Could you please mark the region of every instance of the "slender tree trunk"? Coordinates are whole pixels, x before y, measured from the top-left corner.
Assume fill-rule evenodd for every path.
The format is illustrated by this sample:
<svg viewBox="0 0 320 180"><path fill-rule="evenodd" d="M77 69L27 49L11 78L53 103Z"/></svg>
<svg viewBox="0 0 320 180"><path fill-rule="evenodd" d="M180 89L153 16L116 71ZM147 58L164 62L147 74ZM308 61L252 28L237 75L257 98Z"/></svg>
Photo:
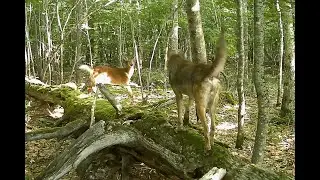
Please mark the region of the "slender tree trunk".
<svg viewBox="0 0 320 180"><path fill-rule="evenodd" d="M293 25L293 31L295 31L295 0L291 0L290 2L292 7L292 13L293 23L292 21Z"/></svg>
<svg viewBox="0 0 320 180"><path fill-rule="evenodd" d="M244 40L244 34L243 9L243 5L242 0L236 0L238 5L237 9L238 25L238 55L239 53L238 65L237 87L239 103L238 112L238 130L236 144L236 148L242 149L243 142L244 140L244 135L243 130L245 113L245 105L244 84L244 74L245 50L244 45L245 47Z"/></svg>
<svg viewBox="0 0 320 180"><path fill-rule="evenodd" d="M215 0L211 0L212 8L212 9L214 12L214 19L217 25L218 24L221 28L221 22L219 17L218 19L217 7L219 6L216 6L216 3L218 3L213 1Z"/></svg>
<svg viewBox="0 0 320 180"><path fill-rule="evenodd" d="M32 76L35 77L37 76L35 68L35 61L37 58L38 51L37 53L38 46L37 48L38 43L30 43L30 48L27 49L27 52L30 51L30 68ZM29 20L28 26L30 26L29 31L29 38L32 33L32 37L37 38L37 26L34 26L35 27L31 29L32 25L35 25L36 20L37 16L36 15L36 11L33 10L34 8L30 2L29 6L30 12L29 17L28 21ZM26 15L27 17L27 14Z"/></svg>
<svg viewBox="0 0 320 180"><path fill-rule="evenodd" d="M168 56L167 56L169 48L169 40L170 40L169 36L168 36L164 50L165 57L164 60L164 71L167 72L167 64Z"/></svg>
<svg viewBox="0 0 320 180"><path fill-rule="evenodd" d="M269 97L268 88L265 81L264 76L264 69L263 65L264 59L264 0L255 0L254 3L254 83L256 91L257 96L258 108L258 118L256 134L255 140L252 157L251 161L255 164L260 164L263 160L266 141L267 137L268 127L268 123L269 119L268 115L270 107L269 102Z"/></svg>
<svg viewBox="0 0 320 180"><path fill-rule="evenodd" d="M37 56L35 64L36 64L36 68L38 76L40 81L44 82L44 74L43 76L44 70L44 65L43 48L44 40L42 30L43 25L42 16L41 12L43 11L43 6L40 5L42 4L38 4L39 8L39 10L34 22L34 27L38 27L37 31L36 32L36 37L39 39L37 49L36 47L37 53L36 51ZM37 18L39 19L36 19Z"/></svg>
<svg viewBox="0 0 320 180"><path fill-rule="evenodd" d="M156 66L155 64L156 69L159 69L160 68L158 64L158 60L162 59L161 58L161 52L162 48L161 47L161 42L159 46L161 48L158 48L158 57L157 57L155 62ZM160 65L161 67L161 64Z"/></svg>
<svg viewBox="0 0 320 180"><path fill-rule="evenodd" d="M294 64L295 60L294 47L294 38L293 25L292 10L291 3L284 1L280 1L280 5L282 12L282 17L284 25L284 62L283 66L284 70L284 89L281 109L280 116L284 117L289 119L289 121L294 119Z"/></svg>
<svg viewBox="0 0 320 180"><path fill-rule="evenodd" d="M88 18L87 14L88 14L87 2L88 1L84 0L85 6L85 15L84 13L86 27L84 27L86 34L88 43L88 47L87 45L89 51L90 65L92 67L93 67L93 63L92 48L90 38L89 29L90 27L88 25L88 21L87 16Z"/></svg>
<svg viewBox="0 0 320 180"><path fill-rule="evenodd" d="M75 52L75 56L74 63L72 64L76 65L76 63L80 61L81 55L81 31L79 25L80 24L82 8L81 3L79 3L76 8L77 8L76 15L76 27L77 25L76 32L76 36L75 45L76 43ZM78 72L77 70L76 73L76 83L79 83ZM72 79L72 75L71 73L69 80L70 82Z"/></svg>
<svg viewBox="0 0 320 180"><path fill-rule="evenodd" d="M123 47L122 43L123 45L122 40L122 7L121 5L120 12L120 17L119 32L119 64L122 68L123 65L122 64L122 45ZM121 0L121 4L122 6L122 2Z"/></svg>
<svg viewBox="0 0 320 180"><path fill-rule="evenodd" d="M254 23L251 23L253 24L249 26L253 29L253 32L250 34L252 34L250 38L251 42L249 41L250 46L249 44L248 46L249 48L248 63L248 70L249 78L248 83L250 94L255 92L254 77L254 52L255 54L254 49ZM250 54L250 59L249 57Z"/></svg>
<svg viewBox="0 0 320 180"><path fill-rule="evenodd" d="M138 21L137 39L137 45L140 59L139 57L139 63L141 67L140 67L142 70L143 66L143 61L144 57L143 50L142 35L141 28L141 20L140 16L141 12L141 0L136 0L137 5Z"/></svg>
<svg viewBox="0 0 320 180"><path fill-rule="evenodd" d="M245 72L244 71L245 80L247 81L246 85L249 81L249 62L248 58L249 54L249 44L248 22L248 0L242 0L243 4L243 19L244 37L244 60Z"/></svg>
<svg viewBox="0 0 320 180"><path fill-rule="evenodd" d="M168 35L167 40L165 44L164 53L164 72L167 73L167 67L168 55L167 57L169 46L169 37ZM167 83L168 85L167 80L167 78L164 78L164 86L165 92L168 92L167 91ZM167 97L167 93L166 93L166 97Z"/></svg>
<svg viewBox="0 0 320 180"><path fill-rule="evenodd" d="M277 107L280 106L281 102L280 103L283 90L282 81L282 74L283 54L284 47L283 40L284 36L283 35L283 27L281 15L281 12L279 4L279 0L276 0L276 6L279 16L278 14L279 22L279 30L280 36L279 41L280 39L279 48L279 60L278 58L279 66L279 73L278 78L279 78L277 90L277 101L276 105Z"/></svg>
<svg viewBox="0 0 320 180"><path fill-rule="evenodd" d="M51 85L52 83L52 69L51 71L52 67L51 63L48 64L48 68L49 78L47 84Z"/></svg>
<svg viewBox="0 0 320 180"><path fill-rule="evenodd" d="M26 48L25 49L25 76L30 77L29 73L30 75L30 71L28 67L29 65L28 54Z"/></svg>
<svg viewBox="0 0 320 180"><path fill-rule="evenodd" d="M186 31L186 36L185 34L187 41L187 58L188 60L192 60L192 56L191 43L189 30Z"/></svg>
<svg viewBox="0 0 320 180"><path fill-rule="evenodd" d="M207 61L206 53L206 49L203 31L200 10L200 4L199 0L186 0L186 12L187 14L190 37L191 45L192 56L192 60L197 63L206 63Z"/></svg>
<svg viewBox="0 0 320 180"><path fill-rule="evenodd" d="M30 40L29 35L29 30L28 26L29 26L28 20L27 7L25 7L25 31L26 39L25 56L26 69L26 73L25 75L29 77L31 76L31 69L30 67L32 55ZM31 7L30 10L31 12Z"/></svg>
<svg viewBox="0 0 320 180"><path fill-rule="evenodd" d="M61 33L60 38L61 42L60 49L60 83L62 84L64 80L64 72L63 68L64 70L63 64L64 66L64 31L62 27L60 18L59 14L59 10L60 4L58 1L56 4L56 9L58 25L60 30L60 35Z"/></svg>
<svg viewBox="0 0 320 180"><path fill-rule="evenodd" d="M175 52L177 52L178 48L178 27L179 29L178 22L178 0L174 0L173 3L173 24L171 36L170 38L169 49Z"/></svg>
<svg viewBox="0 0 320 180"><path fill-rule="evenodd" d="M152 63L154 56L155 52L158 42L159 39L161 35L163 29L164 29L165 25L163 25L163 27L162 26L158 35L155 43L153 49L150 61L149 62L149 69L147 83L148 95L152 94L151 93L150 89L151 73Z"/></svg>
<svg viewBox="0 0 320 180"><path fill-rule="evenodd" d="M44 52L44 56L46 63L45 61L45 66L43 66L44 70L43 75L45 79L46 72L50 67L51 61L52 44L51 33L51 24L49 18L49 12L48 14L49 8L49 4L48 0L44 0L46 1L43 1L44 15L45 20L46 36L47 41L46 48L43 48ZM50 75L51 77L51 72L50 73L49 71ZM51 83L50 79L49 82ZM48 70L50 71L52 69Z"/></svg>
<svg viewBox="0 0 320 180"><path fill-rule="evenodd" d="M145 100L143 90L143 86L141 76L141 68L142 70L141 66L142 66L140 63L139 57L138 48L135 38L134 25L131 17L129 15L129 17L131 24L132 39L134 52L135 57L137 65L137 67L139 78L140 85L141 97L144 102Z"/></svg>

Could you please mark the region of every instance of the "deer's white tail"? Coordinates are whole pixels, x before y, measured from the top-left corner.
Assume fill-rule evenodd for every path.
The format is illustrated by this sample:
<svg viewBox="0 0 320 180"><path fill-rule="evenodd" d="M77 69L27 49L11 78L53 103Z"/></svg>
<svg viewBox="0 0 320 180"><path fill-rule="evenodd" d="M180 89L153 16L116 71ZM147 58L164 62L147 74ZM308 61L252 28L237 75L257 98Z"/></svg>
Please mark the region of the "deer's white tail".
<svg viewBox="0 0 320 180"><path fill-rule="evenodd" d="M89 72L91 76L93 74L93 70L90 66L86 65L83 65L79 66L79 69Z"/></svg>

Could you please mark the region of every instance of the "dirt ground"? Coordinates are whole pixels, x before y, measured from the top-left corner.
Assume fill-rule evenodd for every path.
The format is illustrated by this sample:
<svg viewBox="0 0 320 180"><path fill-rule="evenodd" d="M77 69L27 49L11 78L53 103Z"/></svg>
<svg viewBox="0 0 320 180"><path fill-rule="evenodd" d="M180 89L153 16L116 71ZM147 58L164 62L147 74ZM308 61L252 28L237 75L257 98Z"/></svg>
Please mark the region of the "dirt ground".
<svg viewBox="0 0 320 180"><path fill-rule="evenodd" d="M244 143L243 150L234 149L237 133L237 105L224 104L219 106L217 117L218 118L216 140L229 145L232 153L250 160L253 149L256 125L257 113L256 99L250 97L246 97L246 108L247 114L245 120L244 132L246 137ZM275 122L271 121L269 125L269 131L266 150L263 166L264 166L276 171L281 171L292 175L296 172L294 170L295 158L295 143L294 126L287 124L278 124ZM25 171L26 175L33 177L37 176L54 158L58 154L62 152L73 140L69 139L57 141L56 139L51 139L49 140L40 140L25 143ZM47 110L48 106L35 101L31 102L27 101L26 118L26 132L34 130L46 126L52 126L54 122L62 113L61 109L55 112L53 108L49 108L51 113ZM133 179L150 180L148 179L159 180L169 179L158 173L153 169L148 167L142 163L136 163L130 172ZM60 179L76 180L79 179L74 171L72 171L67 175ZM170 111L169 113L176 117L175 103L169 107ZM196 123L194 114L191 117L191 122ZM171 91L168 96L175 97ZM115 179L121 179L120 175L117 175ZM92 179L105 179L102 177L98 178L97 177ZM195 113L193 108L190 113ZM273 113L276 115L276 109Z"/></svg>

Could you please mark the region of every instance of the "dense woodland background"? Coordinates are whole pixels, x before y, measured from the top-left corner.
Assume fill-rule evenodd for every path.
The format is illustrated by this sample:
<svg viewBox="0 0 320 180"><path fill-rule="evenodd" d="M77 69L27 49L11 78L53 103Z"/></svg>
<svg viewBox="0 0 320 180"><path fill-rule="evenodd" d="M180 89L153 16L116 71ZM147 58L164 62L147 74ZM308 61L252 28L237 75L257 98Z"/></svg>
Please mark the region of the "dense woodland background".
<svg viewBox="0 0 320 180"><path fill-rule="evenodd" d="M87 76L78 70L79 64L95 65L107 65L120 67L124 65L124 61L136 57L138 61L131 81L142 87L142 95L139 88L134 89L135 95L141 97L146 102L150 102L152 98L160 99L168 99L171 93L165 66L166 54L176 38L178 42L178 48L184 55L186 59L192 60L191 45L187 14L186 7L186 2L197 2L187 0L70 0L65 1L51 0L25 0L25 57L26 77L35 77L48 85L57 85L74 81L78 85L86 81ZM224 141L234 148L237 144L237 152L254 163L261 164L277 171L281 171L294 176L294 20L294 0L224 0L200 0L200 9L206 54L208 63L214 58L215 45L223 26L225 29L228 52L228 58L222 79L223 93L221 100L220 111L219 122L228 119L244 129L235 128L232 132L232 139L228 138L228 133L222 133L215 138ZM39 150L33 142L28 142L26 149L26 174L35 174L46 165L33 154ZM26 100L26 115L31 113L30 99ZM267 132L263 138L255 135L256 131ZM266 157L257 157L256 152L266 152ZM27 128L35 129L37 124L32 122ZM238 132L244 134L242 139ZM259 127L262 123L268 125ZM172 110L176 108L173 104ZM227 112L228 108L233 110Z"/></svg>

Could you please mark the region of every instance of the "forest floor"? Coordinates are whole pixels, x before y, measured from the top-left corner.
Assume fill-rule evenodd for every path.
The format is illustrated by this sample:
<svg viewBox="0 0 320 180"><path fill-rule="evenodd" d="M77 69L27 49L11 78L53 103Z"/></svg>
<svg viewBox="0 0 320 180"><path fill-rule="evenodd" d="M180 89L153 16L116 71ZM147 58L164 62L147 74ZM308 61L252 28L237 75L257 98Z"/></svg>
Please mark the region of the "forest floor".
<svg viewBox="0 0 320 180"><path fill-rule="evenodd" d="M246 114L244 128L245 138L242 150L234 148L237 135L237 113L238 109L237 105L233 105L221 102L218 108L217 118L218 118L216 135L215 139L230 146L229 150L234 154L250 160L254 144L255 133L257 117L257 105L255 97L246 97ZM295 144L294 123L289 124L278 123L272 120L269 125L269 130L263 166L276 171L280 171L294 176L295 172ZM26 175L33 177L37 176L40 172L44 170L57 154L61 153L73 140L68 139L59 141L54 138L49 140L40 140L25 143L25 171ZM51 108L51 114L48 110L48 106L32 100L28 105L26 112L26 127L25 131L31 131L43 127L52 126L56 118L61 116L61 109L57 109ZM131 172L132 178L136 180L140 179L145 180L149 179L158 180L162 180L167 179L153 169L146 166L142 163L136 163ZM152 92L152 96L149 96L149 100L154 102L164 98L174 98L173 91L164 92L160 90ZM169 116L173 117L172 121L176 120L177 114L175 102L163 108ZM79 179L74 170L60 179ZM196 124L194 106L191 110L191 123ZM272 108L271 117L277 117L278 108ZM139 89L134 89L135 93L139 93ZM135 100L139 100L139 95L141 99L140 93ZM271 104L276 104L272 100ZM119 174L117 179L121 179ZM198 124L197 126L202 126ZM98 178L102 180L103 178Z"/></svg>

